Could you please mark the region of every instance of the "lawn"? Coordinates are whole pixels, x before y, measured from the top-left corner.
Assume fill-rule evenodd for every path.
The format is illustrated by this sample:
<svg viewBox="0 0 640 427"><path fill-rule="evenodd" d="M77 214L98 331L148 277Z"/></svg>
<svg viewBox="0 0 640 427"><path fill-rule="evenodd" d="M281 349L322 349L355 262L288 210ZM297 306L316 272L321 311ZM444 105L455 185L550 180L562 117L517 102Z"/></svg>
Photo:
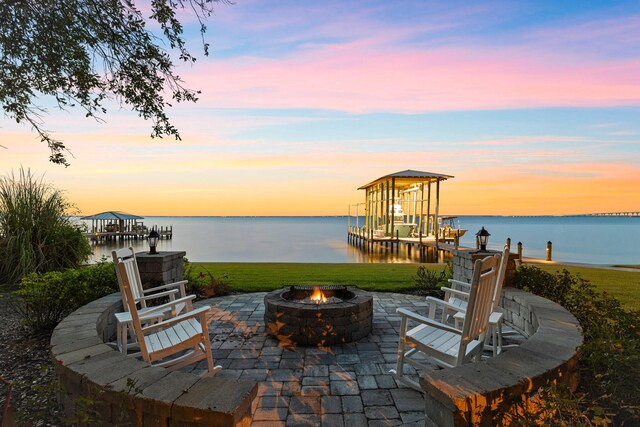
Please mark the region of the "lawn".
<svg viewBox="0 0 640 427"><path fill-rule="evenodd" d="M418 264L329 264L307 263L194 263L193 268L197 271L204 267L216 277L221 277L224 273L228 276L227 280L234 290L248 292L269 291L280 287L297 284L341 284L354 286L373 291L394 291L399 292L406 291L414 287L414 278L418 268ZM428 267L441 271L446 267L443 265L433 265Z"/></svg>
<svg viewBox="0 0 640 427"><path fill-rule="evenodd" d="M418 264L325 264L303 263L194 263L193 267L196 271L205 268L218 278L227 273L227 280L234 290L248 292L267 291L284 286L295 284L342 284L356 286L367 290L404 292L414 288ZM565 268L571 272L591 281L598 289L605 290L619 299L627 308L640 310L640 272L621 271L595 268L539 264L540 268L551 272ZM439 272L445 269L443 265L424 264L424 266Z"/></svg>
<svg viewBox="0 0 640 427"><path fill-rule="evenodd" d="M595 285L597 289L608 292L619 300L626 308L631 309L640 310L640 272L615 270L599 268L557 265L552 265L536 264L536 266L546 271L553 272L565 269L574 275L578 274L583 278L588 280Z"/></svg>

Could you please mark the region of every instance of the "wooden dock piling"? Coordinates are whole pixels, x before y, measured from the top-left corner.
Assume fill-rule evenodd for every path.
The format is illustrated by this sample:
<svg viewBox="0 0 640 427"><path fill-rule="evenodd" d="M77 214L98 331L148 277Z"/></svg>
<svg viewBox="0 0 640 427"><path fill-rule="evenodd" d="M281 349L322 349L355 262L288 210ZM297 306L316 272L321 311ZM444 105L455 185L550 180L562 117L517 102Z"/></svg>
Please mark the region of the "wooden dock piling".
<svg viewBox="0 0 640 427"><path fill-rule="evenodd" d="M517 247L517 252L519 261L521 262L523 261L523 257L522 252L523 254L522 246L522 242L518 242Z"/></svg>

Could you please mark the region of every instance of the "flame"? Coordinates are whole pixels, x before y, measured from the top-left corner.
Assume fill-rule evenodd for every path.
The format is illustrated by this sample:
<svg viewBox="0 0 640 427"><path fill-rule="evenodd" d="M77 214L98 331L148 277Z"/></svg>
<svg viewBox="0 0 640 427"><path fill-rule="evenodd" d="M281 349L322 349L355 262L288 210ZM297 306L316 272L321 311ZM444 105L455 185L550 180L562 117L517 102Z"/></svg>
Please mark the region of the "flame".
<svg viewBox="0 0 640 427"><path fill-rule="evenodd" d="M318 304L321 303L326 303L327 299L324 294L319 288L320 287L313 287L313 292L310 297L310 300Z"/></svg>

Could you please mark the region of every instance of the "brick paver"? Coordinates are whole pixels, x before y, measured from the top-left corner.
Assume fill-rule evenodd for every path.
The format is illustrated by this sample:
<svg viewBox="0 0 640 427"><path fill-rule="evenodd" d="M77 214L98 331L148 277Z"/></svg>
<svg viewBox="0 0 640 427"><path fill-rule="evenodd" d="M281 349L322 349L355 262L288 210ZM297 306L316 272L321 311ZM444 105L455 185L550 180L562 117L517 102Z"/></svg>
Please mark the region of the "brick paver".
<svg viewBox="0 0 640 427"><path fill-rule="evenodd" d="M428 306L423 297L402 294L373 292L374 313L372 333L358 342L321 348L284 345L277 340L265 335L263 293L243 294L211 299L203 302L213 307L208 315L210 333L215 363L224 366L217 376L229 378L251 379L259 382L258 396L254 402L252 426L272 425L297 426L364 426L391 425L424 426L424 411L422 394L396 381L389 372L395 365L400 319L395 312L399 306L427 316ZM413 367L405 364L405 372L417 380L417 373ZM205 370L201 362L194 370Z"/></svg>

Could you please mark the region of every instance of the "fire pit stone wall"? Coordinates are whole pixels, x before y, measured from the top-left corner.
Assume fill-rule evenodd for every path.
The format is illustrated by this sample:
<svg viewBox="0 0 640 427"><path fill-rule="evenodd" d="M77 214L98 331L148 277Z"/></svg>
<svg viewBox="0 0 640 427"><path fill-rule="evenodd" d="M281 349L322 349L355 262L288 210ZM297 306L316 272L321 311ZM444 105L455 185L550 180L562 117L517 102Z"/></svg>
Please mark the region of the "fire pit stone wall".
<svg viewBox="0 0 640 427"><path fill-rule="evenodd" d="M268 293L265 297L265 323L268 334L277 338L282 341L304 346L333 345L356 341L369 335L372 328L373 306L372 296L368 292L353 288L346 288L354 297L336 303L316 304L311 304L293 300L288 300L283 297L289 291L289 287Z"/></svg>

